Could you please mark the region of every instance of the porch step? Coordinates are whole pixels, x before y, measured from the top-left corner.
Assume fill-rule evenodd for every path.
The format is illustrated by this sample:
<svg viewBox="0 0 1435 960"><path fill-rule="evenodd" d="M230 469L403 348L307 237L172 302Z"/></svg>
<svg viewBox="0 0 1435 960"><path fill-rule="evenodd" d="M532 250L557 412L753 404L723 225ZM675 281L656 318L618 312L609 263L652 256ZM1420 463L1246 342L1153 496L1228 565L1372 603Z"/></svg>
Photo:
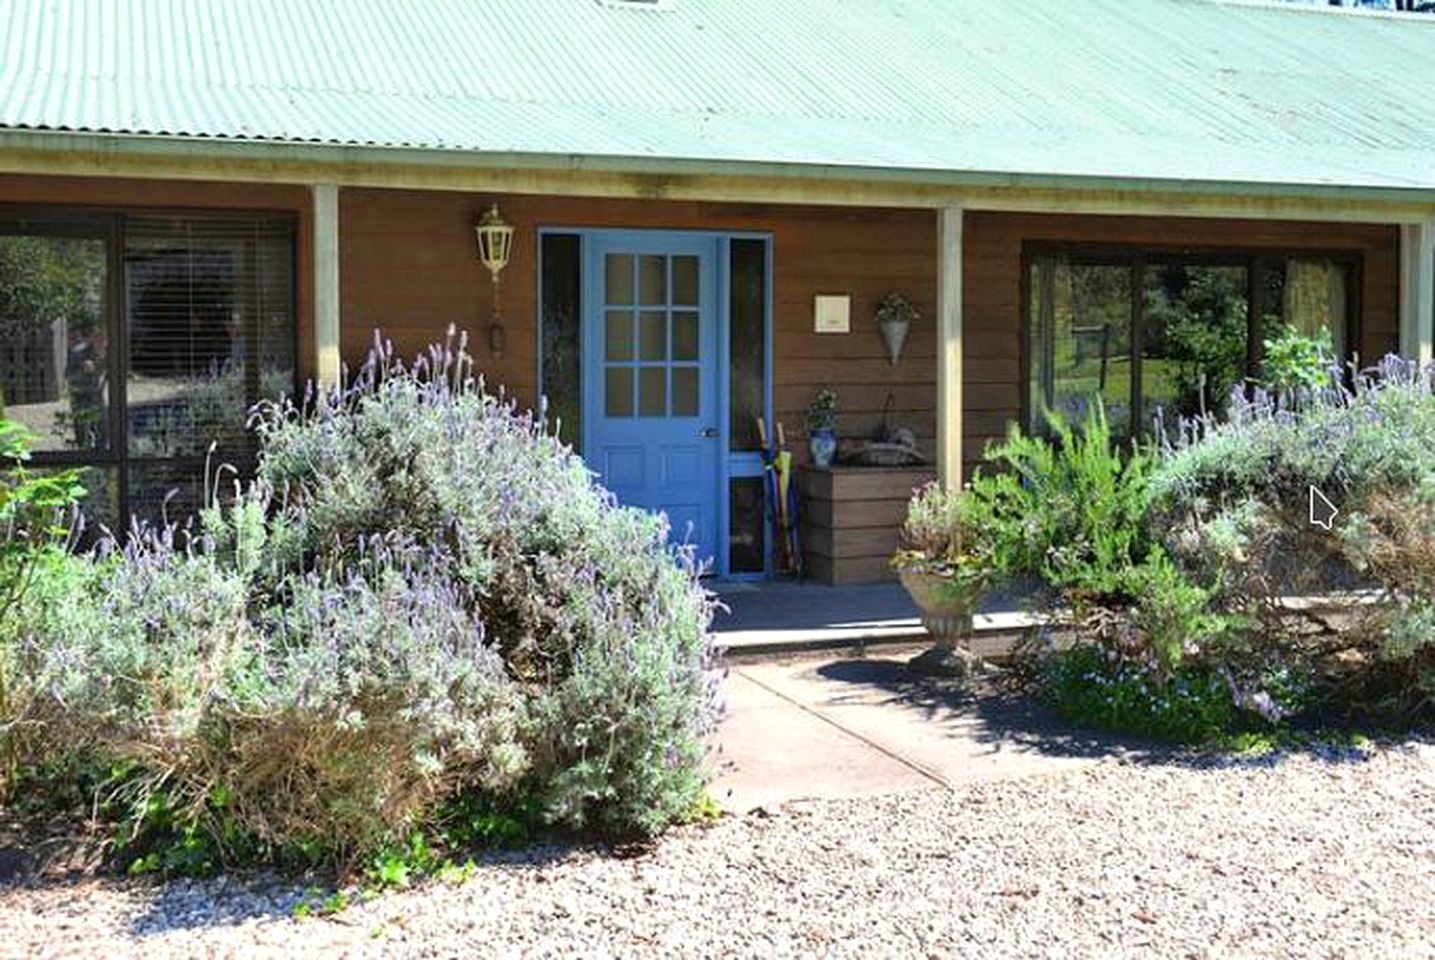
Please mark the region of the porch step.
<svg viewBox="0 0 1435 960"><path fill-rule="evenodd" d="M892 650L904 647L920 647L930 644L930 636L917 618L878 619L835 622L829 611L819 607L812 611L812 624L785 623L723 630L719 621L716 640L729 662L743 662L819 652L849 651L859 653L875 649ZM974 617L972 644L973 651L986 658L999 661L1008 657L1018 642L1037 624L1029 615L1018 612L995 612Z"/></svg>

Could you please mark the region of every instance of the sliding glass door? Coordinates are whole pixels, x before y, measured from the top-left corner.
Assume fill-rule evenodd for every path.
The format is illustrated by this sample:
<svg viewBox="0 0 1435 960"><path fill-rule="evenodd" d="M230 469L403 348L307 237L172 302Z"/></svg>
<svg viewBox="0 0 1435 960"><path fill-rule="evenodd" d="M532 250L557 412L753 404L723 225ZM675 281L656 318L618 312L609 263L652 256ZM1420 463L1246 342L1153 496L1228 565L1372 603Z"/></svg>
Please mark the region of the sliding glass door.
<svg viewBox="0 0 1435 960"><path fill-rule="evenodd" d="M1122 436L1149 432L1158 423L1225 409L1233 390L1259 380L1263 342L1289 328L1308 336L1329 334L1336 359L1345 356L1354 338L1358 260L1352 256L1226 252L1177 253L1160 250L1093 250L1042 245L1026 255L1027 389L1028 426L1042 431L1046 409L1072 422L1080 421L1097 397L1101 398L1115 433Z"/></svg>

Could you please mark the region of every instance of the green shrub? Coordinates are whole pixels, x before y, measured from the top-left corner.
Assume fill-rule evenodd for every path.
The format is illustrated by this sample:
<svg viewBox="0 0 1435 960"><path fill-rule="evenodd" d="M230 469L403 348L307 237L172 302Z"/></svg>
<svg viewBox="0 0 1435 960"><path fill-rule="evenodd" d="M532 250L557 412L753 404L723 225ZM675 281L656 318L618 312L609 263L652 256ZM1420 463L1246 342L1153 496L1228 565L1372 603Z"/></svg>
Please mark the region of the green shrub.
<svg viewBox="0 0 1435 960"><path fill-rule="evenodd" d="M1264 696L1259 679L1277 665L1310 680L1310 707L1404 718L1430 714L1435 705L1435 630L1431 630L1431 598L1435 596L1435 400L1431 371L1393 356L1346 388L1334 383L1301 393L1297 403L1260 393L1251 399L1235 398L1229 420L1185 423L1152 474L1152 530L1160 531L1175 561L1210 592L1210 608L1242 626L1206 654L1232 673L1249 699ZM1327 612L1285 602L1286 597L1328 597L1352 590L1364 591L1364 602ZM1340 509L1332 532L1309 523L1309 489L1314 485Z"/></svg>
<svg viewBox="0 0 1435 960"><path fill-rule="evenodd" d="M1074 719L1122 730L1184 740L1205 739L1235 715L1232 695L1210 667L1185 662L1230 628L1227 620L1209 607L1210 591L1191 581L1170 559L1150 525L1152 453L1144 449L1124 450L1114 443L1099 401L1078 429L1055 417L1049 418L1051 438L1027 436L1014 428L1005 442L987 450L988 469L978 474L957 502L946 504L914 501L914 515L929 528L958 513L973 540L967 549L991 564L1002 578L1043 584L1042 611L1071 621L1079 636L1076 650L1055 655L1037 672L1057 706Z"/></svg>
<svg viewBox="0 0 1435 960"><path fill-rule="evenodd" d="M33 437L22 425L0 417L0 800L8 793L24 753L35 687L25 673L15 648L20 626L34 610L41 609L63 592L72 573L68 549L79 500L85 493L76 471L33 472L27 468Z"/></svg>
<svg viewBox="0 0 1435 960"><path fill-rule="evenodd" d="M1131 598L1125 572L1143 562L1152 545L1145 522L1150 496L1147 479L1153 460L1144 450L1125 452L1113 443L1104 409L1098 400L1079 429L1049 414L1051 439L1026 435L1013 425L1005 442L989 448L984 458L989 468L977 472L965 496L972 529L980 531L981 542L975 547L1004 577L1036 579L1056 591L1058 602L1080 609L1122 603Z"/></svg>
<svg viewBox="0 0 1435 960"><path fill-rule="evenodd" d="M1292 327L1282 325L1272 337L1263 341L1262 380L1266 387L1274 391L1287 393L1320 388L1330 383L1335 354L1331 332L1325 327L1315 336L1305 336Z"/></svg>
<svg viewBox="0 0 1435 960"><path fill-rule="evenodd" d="M197 529L141 530L79 562L78 583L33 618L14 647L28 683L29 758L76 756L114 772L107 790L129 805L128 851L138 869L174 869L226 860L324 859L349 864L410 849L416 831L462 837L461 810L479 809L491 824L511 810L546 823L623 835L652 835L693 809L702 795L706 739L716 712L709 598L689 549L669 547L661 519L616 504L575 456L528 416L482 390L462 354L436 347L412 370L379 348L352 388L323 397L310 410L275 402L254 411L260 443L258 479L210 502Z"/></svg>

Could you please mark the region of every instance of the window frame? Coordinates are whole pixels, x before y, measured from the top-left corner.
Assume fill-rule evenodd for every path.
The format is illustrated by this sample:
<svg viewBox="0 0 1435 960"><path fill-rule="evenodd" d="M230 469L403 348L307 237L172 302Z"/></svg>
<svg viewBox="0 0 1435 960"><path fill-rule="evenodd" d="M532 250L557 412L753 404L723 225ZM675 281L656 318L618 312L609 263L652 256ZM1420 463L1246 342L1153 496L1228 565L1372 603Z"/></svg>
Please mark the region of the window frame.
<svg viewBox="0 0 1435 960"><path fill-rule="evenodd" d="M299 307L301 295L299 214L293 209L251 207L233 208L149 207L138 206L0 203L0 234L50 236L102 239L106 246L104 325L109 342L105 369L110 382L109 445L104 451L61 450L33 451L29 462L35 468L93 468L113 471L113 480L120 521L127 527L132 513L130 470L133 465L171 466L180 469L202 468L207 457L194 455L173 457L135 456L130 453L127 386L131 363L126 311L127 295L125 264L126 221L130 218L172 218L198 221L283 220L289 241L290 294L288 308L292 320L288 346L294 359L291 396L298 396L302 363ZM251 346L259 340L259 328L244 331Z"/></svg>
<svg viewBox="0 0 1435 960"><path fill-rule="evenodd" d="M1245 269L1248 316L1246 375L1258 368L1263 352L1262 310L1264 306L1263 269L1290 259L1321 259L1342 265L1350 272L1346 292L1346 361L1358 355L1364 332L1363 301L1365 251L1353 247L1253 246L1205 244L1141 244L1040 238L1022 241L1019 305L1020 423L1028 432L1035 427L1032 398L1034 372L1031 273L1037 258L1056 256L1078 265L1128 267L1130 278L1131 335L1130 339L1131 387L1131 421L1134 426L1145 421L1141 352L1144 345L1145 317L1144 280L1147 265L1176 263L1218 267L1241 267Z"/></svg>

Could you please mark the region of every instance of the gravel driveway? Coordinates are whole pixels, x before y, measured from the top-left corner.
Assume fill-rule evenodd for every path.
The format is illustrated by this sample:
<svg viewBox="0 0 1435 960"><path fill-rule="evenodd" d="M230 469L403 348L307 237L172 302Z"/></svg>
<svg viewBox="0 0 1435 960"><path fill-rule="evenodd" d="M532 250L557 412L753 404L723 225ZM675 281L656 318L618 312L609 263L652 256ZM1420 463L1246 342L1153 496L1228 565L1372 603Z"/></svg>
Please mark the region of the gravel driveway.
<svg viewBox="0 0 1435 960"><path fill-rule="evenodd" d="M1003 956L1435 956L1435 742L1407 742L1360 754L1298 755L1266 760L1113 761L1073 773L858 800L814 801L674 833L649 853L627 859L591 853L531 852L513 862L487 865L468 883L384 894L331 918L293 919L298 889L280 884L174 883L164 886L98 881L0 891L0 955L267 956L326 950L352 956Z"/></svg>

